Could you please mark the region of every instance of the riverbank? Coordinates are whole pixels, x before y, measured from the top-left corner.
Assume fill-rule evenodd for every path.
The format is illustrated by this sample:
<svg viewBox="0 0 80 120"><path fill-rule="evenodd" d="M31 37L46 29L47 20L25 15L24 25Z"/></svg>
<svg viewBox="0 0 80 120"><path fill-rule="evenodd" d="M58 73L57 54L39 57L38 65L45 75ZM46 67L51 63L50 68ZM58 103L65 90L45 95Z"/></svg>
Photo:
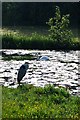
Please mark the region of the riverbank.
<svg viewBox="0 0 80 120"><path fill-rule="evenodd" d="M67 92L65 88L54 88L54 86L52 85L48 85L43 88L39 87L35 87L32 85L23 85L15 89L11 88L3 87L2 91L3 93L3 112L2 117L7 119L18 118L22 118L34 119L35 118L39 119L43 119L48 118L46 119L55 118L59 119L61 118L66 119L64 118L72 120L72 119L76 120L74 119L78 120L79 116L80 117L78 113L79 113L79 102L80 98L77 96L72 96Z"/></svg>
<svg viewBox="0 0 80 120"><path fill-rule="evenodd" d="M42 27L33 27L29 26L31 27L21 27L23 28L19 27L20 28L15 27L3 28L2 43L2 48L5 49L32 49L47 50L45 49L50 50L54 50L52 49L59 50L70 50L68 49L72 50L70 49L75 50L79 50L80 48L80 42L79 37L77 32L78 32L77 30L73 30L74 36L72 40L73 41L68 42L70 41L61 41L59 44L59 41L49 39L49 33L48 28Z"/></svg>

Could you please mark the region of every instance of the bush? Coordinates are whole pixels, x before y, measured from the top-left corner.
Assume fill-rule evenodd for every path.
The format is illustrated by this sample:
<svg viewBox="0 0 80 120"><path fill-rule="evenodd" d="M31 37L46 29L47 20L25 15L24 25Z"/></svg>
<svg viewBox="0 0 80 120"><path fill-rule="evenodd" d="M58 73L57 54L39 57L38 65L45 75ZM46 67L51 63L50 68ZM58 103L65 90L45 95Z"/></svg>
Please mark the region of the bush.
<svg viewBox="0 0 80 120"><path fill-rule="evenodd" d="M48 22L46 22L50 27L50 28L49 32L50 30L49 39L54 41L54 43L58 46L56 47L63 48L64 48L68 46L68 48L71 44L73 36L72 31L68 29L69 23L70 23L69 18L70 15L69 14L61 16L61 14L60 10L58 6L56 6L55 18L54 16L54 18L50 18Z"/></svg>

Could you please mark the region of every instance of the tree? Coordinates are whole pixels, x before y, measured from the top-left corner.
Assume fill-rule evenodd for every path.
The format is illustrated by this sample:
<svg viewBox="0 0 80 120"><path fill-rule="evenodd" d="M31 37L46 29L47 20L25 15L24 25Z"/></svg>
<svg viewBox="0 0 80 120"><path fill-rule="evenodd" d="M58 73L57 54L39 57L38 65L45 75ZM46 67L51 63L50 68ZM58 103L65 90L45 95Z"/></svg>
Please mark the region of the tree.
<svg viewBox="0 0 80 120"><path fill-rule="evenodd" d="M49 29L50 33L49 38L51 40L55 40L53 41L58 43L58 46L62 46L62 44L65 48L65 45L69 45L71 43L72 37L73 36L72 31L68 29L69 23L69 17L70 15L69 14L63 15L61 16L60 8L57 6L56 5L55 17L54 18L50 18L48 22L47 23L50 27L50 31Z"/></svg>

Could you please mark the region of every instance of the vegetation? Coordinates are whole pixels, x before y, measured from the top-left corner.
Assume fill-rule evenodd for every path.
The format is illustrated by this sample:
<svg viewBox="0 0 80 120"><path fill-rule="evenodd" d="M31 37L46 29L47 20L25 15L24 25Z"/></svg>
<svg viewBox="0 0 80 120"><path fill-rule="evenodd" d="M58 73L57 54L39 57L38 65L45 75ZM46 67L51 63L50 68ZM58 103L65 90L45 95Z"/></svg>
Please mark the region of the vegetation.
<svg viewBox="0 0 80 120"><path fill-rule="evenodd" d="M2 46L3 48L12 49L41 49L46 50L44 49L54 50L52 49L61 50L65 49L69 50L72 49L77 50L75 49L80 49L80 41L77 36L77 39L73 36L72 31L68 29L69 23L70 22L69 19L69 14L61 16L61 13L59 8L57 5L54 18L50 18L48 23L47 21L47 23L50 27L50 35L48 32L48 35L40 34L36 32L35 32L30 35L26 34L28 35L24 35L16 34L15 30L14 32L12 32L10 31L6 33L3 33L2 40Z"/></svg>
<svg viewBox="0 0 80 120"><path fill-rule="evenodd" d="M76 119L76 120L80 117L78 113L79 113L79 111L78 107L80 107L79 101L80 103L80 98L77 96L72 96L63 88L54 88L54 86L50 85L45 86L44 88L38 87L36 87L32 85L22 85L16 89L12 88L3 87L3 94L2 98L3 102L3 109L2 107L3 112L2 117L7 119L12 118L28 118L30 119L35 118L42 119L49 118L47 119L54 118L61 118L65 119L66 118L71 120Z"/></svg>
<svg viewBox="0 0 80 120"><path fill-rule="evenodd" d="M49 39L54 40L52 41L56 42L58 47L60 46L64 46L62 47L66 48L64 47L69 46L72 41L73 35L71 29L70 31L68 27L69 25L69 17L70 15L69 14L65 15L64 14L61 18L61 14L60 9L57 5L56 8L55 17L54 18L50 18L49 20L50 21L46 23L50 26L50 31L49 29L50 32Z"/></svg>
<svg viewBox="0 0 80 120"><path fill-rule="evenodd" d="M23 36L10 34L8 35L3 35L2 42L3 49L4 48L13 48L22 49L20 48L27 49L46 49L46 46L48 47L49 46L45 44L48 44L50 42L48 41L46 36L42 35L42 36L36 33L32 33L32 35L30 36ZM6 43L7 41L7 45Z"/></svg>
<svg viewBox="0 0 80 120"><path fill-rule="evenodd" d="M20 55L16 53L17 54L11 54L13 55L9 54L11 55L7 55L4 53L2 53L2 59L5 60L9 60L7 61L12 60L32 60L36 59L36 57L30 54Z"/></svg>
<svg viewBox="0 0 80 120"><path fill-rule="evenodd" d="M2 116L2 86L0 86L0 119Z"/></svg>
<svg viewBox="0 0 80 120"><path fill-rule="evenodd" d="M16 61L21 60L32 60L36 59L32 56L9 56L5 57L2 57L2 60L9 60L7 61L12 60L18 60Z"/></svg>
<svg viewBox="0 0 80 120"><path fill-rule="evenodd" d="M55 6L59 6L61 10L61 12L63 15L69 13L71 15L70 18L71 23L70 26L76 28L80 27L79 26L79 21L78 21L80 18L79 14L80 8L79 2L2 2L2 22L3 26L25 26L29 25L30 26L34 26L36 25L41 26L45 25L45 22L48 21L49 18L53 17L53 16L55 13Z"/></svg>
<svg viewBox="0 0 80 120"><path fill-rule="evenodd" d="M60 42L60 43L56 40L55 42L55 39L50 39L49 32L47 35L45 34L38 33L36 32L28 34L24 34L26 33L22 34L13 32L8 31L10 32L5 33L7 32L5 32L3 33L2 40L2 48L5 49L34 49L47 50L45 49L54 50L52 49L60 50L64 49L66 50L70 49L68 50L72 49L74 50L78 49L76 50L80 49L80 41L78 37L74 37L72 40L69 41L65 36L63 41L63 38Z"/></svg>

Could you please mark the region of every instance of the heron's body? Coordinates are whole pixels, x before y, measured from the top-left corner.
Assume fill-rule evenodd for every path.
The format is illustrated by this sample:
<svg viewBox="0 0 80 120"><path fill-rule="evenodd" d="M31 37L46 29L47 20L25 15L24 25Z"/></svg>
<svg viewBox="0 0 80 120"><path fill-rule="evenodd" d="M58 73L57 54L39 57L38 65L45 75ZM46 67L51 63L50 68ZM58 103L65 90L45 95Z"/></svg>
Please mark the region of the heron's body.
<svg viewBox="0 0 80 120"><path fill-rule="evenodd" d="M27 62L21 66L18 72L17 80L20 85L20 82L25 75L27 70L29 67L28 63Z"/></svg>

